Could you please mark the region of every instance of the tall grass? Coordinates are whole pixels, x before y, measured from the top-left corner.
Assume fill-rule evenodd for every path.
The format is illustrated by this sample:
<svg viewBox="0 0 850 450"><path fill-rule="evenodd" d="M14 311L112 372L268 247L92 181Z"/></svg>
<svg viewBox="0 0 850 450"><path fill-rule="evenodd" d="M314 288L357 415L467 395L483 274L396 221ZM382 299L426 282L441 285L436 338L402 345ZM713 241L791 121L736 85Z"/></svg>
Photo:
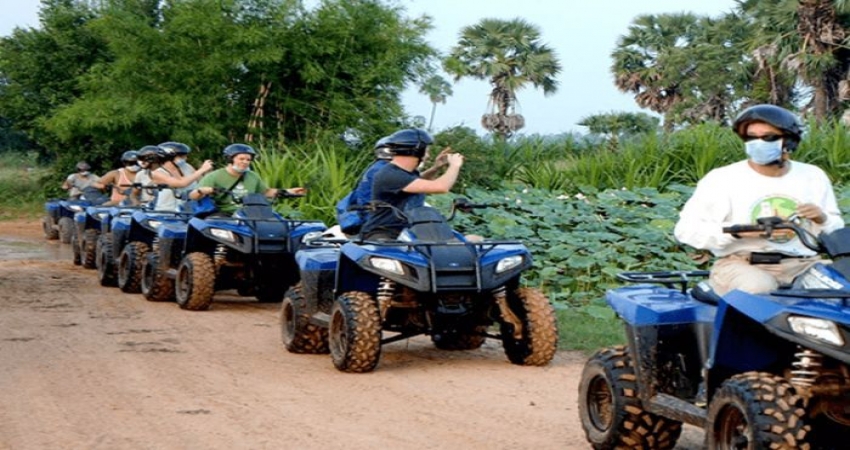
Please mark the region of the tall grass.
<svg viewBox="0 0 850 450"><path fill-rule="evenodd" d="M49 173L48 169L37 164L37 154L33 153L7 152L0 154L0 220L6 220L23 217L32 218L39 216L43 210L44 192L42 188L43 180Z"/></svg>
<svg viewBox="0 0 850 450"><path fill-rule="evenodd" d="M277 209L288 217L321 220L330 226L336 222L334 208L336 203L353 188L366 166L374 159L371 151L353 151L342 146L336 146L319 143L311 143L297 146L264 147L259 149L259 156L252 166L270 187L285 188L300 186L307 187L309 191L305 198L281 201Z"/></svg>

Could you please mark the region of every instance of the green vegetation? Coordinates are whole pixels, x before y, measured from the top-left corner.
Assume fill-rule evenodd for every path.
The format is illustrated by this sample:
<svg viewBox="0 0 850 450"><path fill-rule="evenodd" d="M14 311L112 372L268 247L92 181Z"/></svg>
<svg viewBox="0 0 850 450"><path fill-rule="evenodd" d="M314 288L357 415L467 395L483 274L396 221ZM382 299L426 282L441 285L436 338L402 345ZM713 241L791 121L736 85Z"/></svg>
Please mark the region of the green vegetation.
<svg viewBox="0 0 850 450"><path fill-rule="evenodd" d="M0 220L8 220L22 217L31 218L39 217L43 211L44 195L41 186L42 180L49 171L46 167L39 166L37 162L37 155L33 152L30 153L0 153Z"/></svg>
<svg viewBox="0 0 850 450"><path fill-rule="evenodd" d="M0 40L0 219L38 215L45 199L63 194L58 186L77 161L86 159L99 175L112 168L122 151L172 139L190 144L194 163L209 157L220 163L219 150L231 142L250 142L262 153L254 168L274 187L307 186L311 192L303 199L282 201L277 207L287 215L334 223L334 204L349 191L372 158L371 142L413 122L401 106L401 92L413 84L433 102L431 118L453 89L437 68L455 77L482 80L491 84L490 107L482 122L493 134L484 138L463 126L439 132L436 140L467 156L456 193L506 206L459 217L456 224L462 231L526 241L538 263L526 282L543 288L558 307L565 346L590 349L621 340L619 327L602 300L605 289L617 286L616 272L696 267L691 251L674 242L671 231L679 209L697 181L711 169L744 157L740 142L726 126L739 109L755 102L801 107L810 112L805 139L794 157L823 167L838 187L840 207L849 212L850 134L837 118L844 111L850 55L843 40L850 32L850 2L740 1L735 10L714 19L681 13L637 16L611 52L614 87L633 96L637 105L663 116L663 132L652 115L612 112L583 118L588 136L517 136L525 121L516 111L517 92L525 86L553 93L560 82L561 63L536 26L521 19L488 19L462 28L457 45L444 58L424 40L432 25L429 16L412 18L393 0L130 0L98 2L87 0L44 0L38 28L17 30ZM343 134L360 138L359 147L338 137ZM444 209L450 202L446 195L433 201Z"/></svg>

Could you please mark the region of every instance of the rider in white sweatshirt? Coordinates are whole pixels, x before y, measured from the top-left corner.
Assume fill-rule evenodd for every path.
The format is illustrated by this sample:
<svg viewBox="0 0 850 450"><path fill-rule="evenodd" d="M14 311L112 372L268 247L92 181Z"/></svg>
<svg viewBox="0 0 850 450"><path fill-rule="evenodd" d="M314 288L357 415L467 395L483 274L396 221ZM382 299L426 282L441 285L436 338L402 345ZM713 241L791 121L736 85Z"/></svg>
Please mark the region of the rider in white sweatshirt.
<svg viewBox="0 0 850 450"><path fill-rule="evenodd" d="M722 232L722 228L730 225L755 223L757 218L775 216L787 218L793 214L803 220L802 226L815 234L832 231L844 226L831 183L824 171L812 165L790 160L790 156L802 137L802 126L791 112L773 105L757 105L744 110L736 119L732 127L745 143L748 159L712 170L698 184L692 196L683 207L673 234L680 242L699 249L709 250L717 257L708 281L720 296L736 288L754 294L770 291L790 282L820 259L815 252L805 247L790 230L775 231L771 239L762 238L759 233L742 233L736 236ZM779 253L777 262L769 264L750 263L753 253Z"/></svg>

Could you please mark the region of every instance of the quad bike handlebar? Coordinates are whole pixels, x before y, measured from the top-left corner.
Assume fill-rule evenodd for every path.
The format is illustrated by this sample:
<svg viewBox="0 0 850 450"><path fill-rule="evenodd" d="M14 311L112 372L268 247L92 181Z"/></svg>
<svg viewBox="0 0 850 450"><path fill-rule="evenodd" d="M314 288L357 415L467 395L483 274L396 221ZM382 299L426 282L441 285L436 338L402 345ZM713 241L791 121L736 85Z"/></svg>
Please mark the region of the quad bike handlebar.
<svg viewBox="0 0 850 450"><path fill-rule="evenodd" d="M471 203L466 197L456 197L452 202L449 215L446 220L451 221L455 217L457 210L468 213L475 209L495 207L501 207L506 206L500 203ZM372 201L363 205L353 205L346 209L349 211L360 211L373 212L381 208L391 208L396 216L404 220L409 220L408 216L402 211L389 203L383 202Z"/></svg>
<svg viewBox="0 0 850 450"><path fill-rule="evenodd" d="M756 224L740 224L723 227L723 232L738 237L737 234L745 232L760 232L763 238L770 238L775 230L792 230L799 238L802 244L813 251L820 252L824 251L817 237L800 225L800 218L795 214L793 214L785 219L775 216L758 218Z"/></svg>
<svg viewBox="0 0 850 450"><path fill-rule="evenodd" d="M146 189L159 190L169 189L170 187L166 184L144 184L136 182L128 184L120 184L117 186L124 188ZM110 184L105 187L110 188L111 186Z"/></svg>

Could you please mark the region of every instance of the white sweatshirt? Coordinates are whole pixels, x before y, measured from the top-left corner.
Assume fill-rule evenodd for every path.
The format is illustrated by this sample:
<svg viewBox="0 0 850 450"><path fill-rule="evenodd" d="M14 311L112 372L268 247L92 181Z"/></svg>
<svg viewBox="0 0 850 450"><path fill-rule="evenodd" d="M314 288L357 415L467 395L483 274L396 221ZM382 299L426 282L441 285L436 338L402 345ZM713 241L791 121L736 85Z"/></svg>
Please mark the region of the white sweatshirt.
<svg viewBox="0 0 850 450"><path fill-rule="evenodd" d="M811 203L819 206L827 216L826 221L820 225L804 220L804 227L816 235L823 231L829 232L844 227L844 222L838 208L831 182L823 170L815 166L795 161L788 161L789 171L781 177L764 176L755 171L743 160L711 171L699 182L691 198L685 203L674 231L676 239L695 248L707 250L720 257L732 254L744 254L752 252L777 252L798 256L811 256L816 253L806 247L796 237L786 242L761 238L736 238L721 231L723 227L739 224L754 224L759 217L777 216L785 218L794 213L798 204Z"/></svg>

